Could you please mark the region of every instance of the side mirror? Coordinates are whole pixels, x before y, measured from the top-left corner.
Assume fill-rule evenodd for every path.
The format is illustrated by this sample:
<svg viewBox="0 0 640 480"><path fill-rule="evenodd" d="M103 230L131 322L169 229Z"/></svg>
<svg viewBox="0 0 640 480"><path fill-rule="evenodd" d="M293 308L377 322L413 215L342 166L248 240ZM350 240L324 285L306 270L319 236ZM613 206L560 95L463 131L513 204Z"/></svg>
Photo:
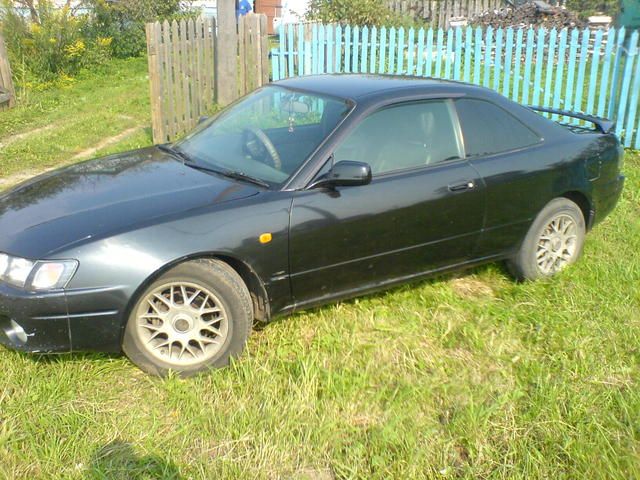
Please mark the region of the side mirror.
<svg viewBox="0 0 640 480"><path fill-rule="evenodd" d="M312 183L308 188L343 186L355 186L366 185L370 183L372 179L371 167L368 163L353 161L340 161L333 166L330 171Z"/></svg>
<svg viewBox="0 0 640 480"><path fill-rule="evenodd" d="M198 120L197 125L199 125L207 121L210 118L207 116L201 116Z"/></svg>

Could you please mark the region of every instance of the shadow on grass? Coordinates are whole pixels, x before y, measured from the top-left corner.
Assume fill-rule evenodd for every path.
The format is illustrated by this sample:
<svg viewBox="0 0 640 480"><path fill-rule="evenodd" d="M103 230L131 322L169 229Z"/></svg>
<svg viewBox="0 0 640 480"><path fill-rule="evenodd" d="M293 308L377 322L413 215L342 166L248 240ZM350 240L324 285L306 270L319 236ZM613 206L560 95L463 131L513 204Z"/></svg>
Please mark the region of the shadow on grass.
<svg viewBox="0 0 640 480"><path fill-rule="evenodd" d="M132 444L120 440L116 440L101 447L93 454L91 462L86 471L85 478L90 479L128 480L139 479L156 479L179 480L184 478L175 464L156 455L147 455L141 456L136 453Z"/></svg>
<svg viewBox="0 0 640 480"><path fill-rule="evenodd" d="M435 274L404 283L382 288L366 294L339 300L331 300L326 304L301 310L291 315L278 317L268 322L260 322L254 323L254 330L258 331L262 331L271 325L288 319L304 313L309 313L313 314L327 310L339 303L350 305L357 301L383 298L403 290L410 289L419 289L426 285L434 285L455 279L462 278L473 275L479 275L491 269L496 269L502 275L512 278L514 283L518 281L513 278L504 262L496 261L465 269L451 271Z"/></svg>

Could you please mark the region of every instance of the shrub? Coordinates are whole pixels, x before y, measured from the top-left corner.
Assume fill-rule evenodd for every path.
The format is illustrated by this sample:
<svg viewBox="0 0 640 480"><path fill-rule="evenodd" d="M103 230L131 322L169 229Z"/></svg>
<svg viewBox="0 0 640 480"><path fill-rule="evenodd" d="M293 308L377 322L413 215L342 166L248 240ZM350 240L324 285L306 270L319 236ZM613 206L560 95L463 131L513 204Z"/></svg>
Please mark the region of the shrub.
<svg viewBox="0 0 640 480"><path fill-rule="evenodd" d="M86 38L82 33L89 18L85 15L76 15L70 7L56 8L49 0L40 0L29 15L17 10L12 3L5 3L2 15L2 32L7 44L12 64L21 66L17 69L23 74L19 81L46 84L61 79L66 82L82 68L102 63L110 57L111 38L107 37Z"/></svg>
<svg viewBox="0 0 640 480"><path fill-rule="evenodd" d="M406 27L413 26L416 22L411 18L392 11L382 0L311 0L306 15L307 20L318 21L324 23L339 23L355 25L371 25L402 26Z"/></svg>
<svg viewBox="0 0 640 480"><path fill-rule="evenodd" d="M157 20L169 20L198 14L189 8L190 4L182 0L132 0L115 2L106 0L87 0L86 3L91 19L85 30L86 34L93 37L108 37L113 39L111 46L112 55L122 58L140 55L146 50L145 23Z"/></svg>

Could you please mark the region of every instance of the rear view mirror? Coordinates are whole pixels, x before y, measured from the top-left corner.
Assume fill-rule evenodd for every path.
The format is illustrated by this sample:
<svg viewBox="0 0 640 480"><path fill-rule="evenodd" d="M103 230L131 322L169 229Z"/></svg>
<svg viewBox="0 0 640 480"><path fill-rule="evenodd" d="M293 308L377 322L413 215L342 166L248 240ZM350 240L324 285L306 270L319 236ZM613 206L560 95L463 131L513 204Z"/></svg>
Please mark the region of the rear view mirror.
<svg viewBox="0 0 640 480"><path fill-rule="evenodd" d="M370 183L372 178L371 168L369 164L363 162L349 161L340 161L333 166L331 170L311 184L309 188L341 186L353 186L366 185Z"/></svg>
<svg viewBox="0 0 640 480"><path fill-rule="evenodd" d="M305 114L309 113L310 109L309 105L301 101L293 100L289 100L284 103L283 109L289 113L298 114Z"/></svg>

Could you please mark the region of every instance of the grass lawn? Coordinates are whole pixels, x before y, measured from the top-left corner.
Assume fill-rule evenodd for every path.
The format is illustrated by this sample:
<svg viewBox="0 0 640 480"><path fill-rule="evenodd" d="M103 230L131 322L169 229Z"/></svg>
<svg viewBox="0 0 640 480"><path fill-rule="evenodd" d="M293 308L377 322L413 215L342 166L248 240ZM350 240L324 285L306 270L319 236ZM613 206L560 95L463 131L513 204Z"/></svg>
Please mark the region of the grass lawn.
<svg viewBox="0 0 640 480"><path fill-rule="evenodd" d="M640 156L629 153L626 160L627 186L616 212L589 235L583 260L554 280L516 285L499 265L490 265L457 276L440 278L278 320L253 334L243 357L230 368L192 379L156 379L143 374L122 357L98 355L36 356L0 349L0 478L48 479L215 478L451 478L628 479L640 477ZM150 144L148 97L145 60L114 63L110 72L88 75L70 89L31 95L28 105L0 114L0 178L11 184L20 171L34 172L63 163L103 142L101 153ZM132 133L109 144L102 141L132 129Z"/></svg>

